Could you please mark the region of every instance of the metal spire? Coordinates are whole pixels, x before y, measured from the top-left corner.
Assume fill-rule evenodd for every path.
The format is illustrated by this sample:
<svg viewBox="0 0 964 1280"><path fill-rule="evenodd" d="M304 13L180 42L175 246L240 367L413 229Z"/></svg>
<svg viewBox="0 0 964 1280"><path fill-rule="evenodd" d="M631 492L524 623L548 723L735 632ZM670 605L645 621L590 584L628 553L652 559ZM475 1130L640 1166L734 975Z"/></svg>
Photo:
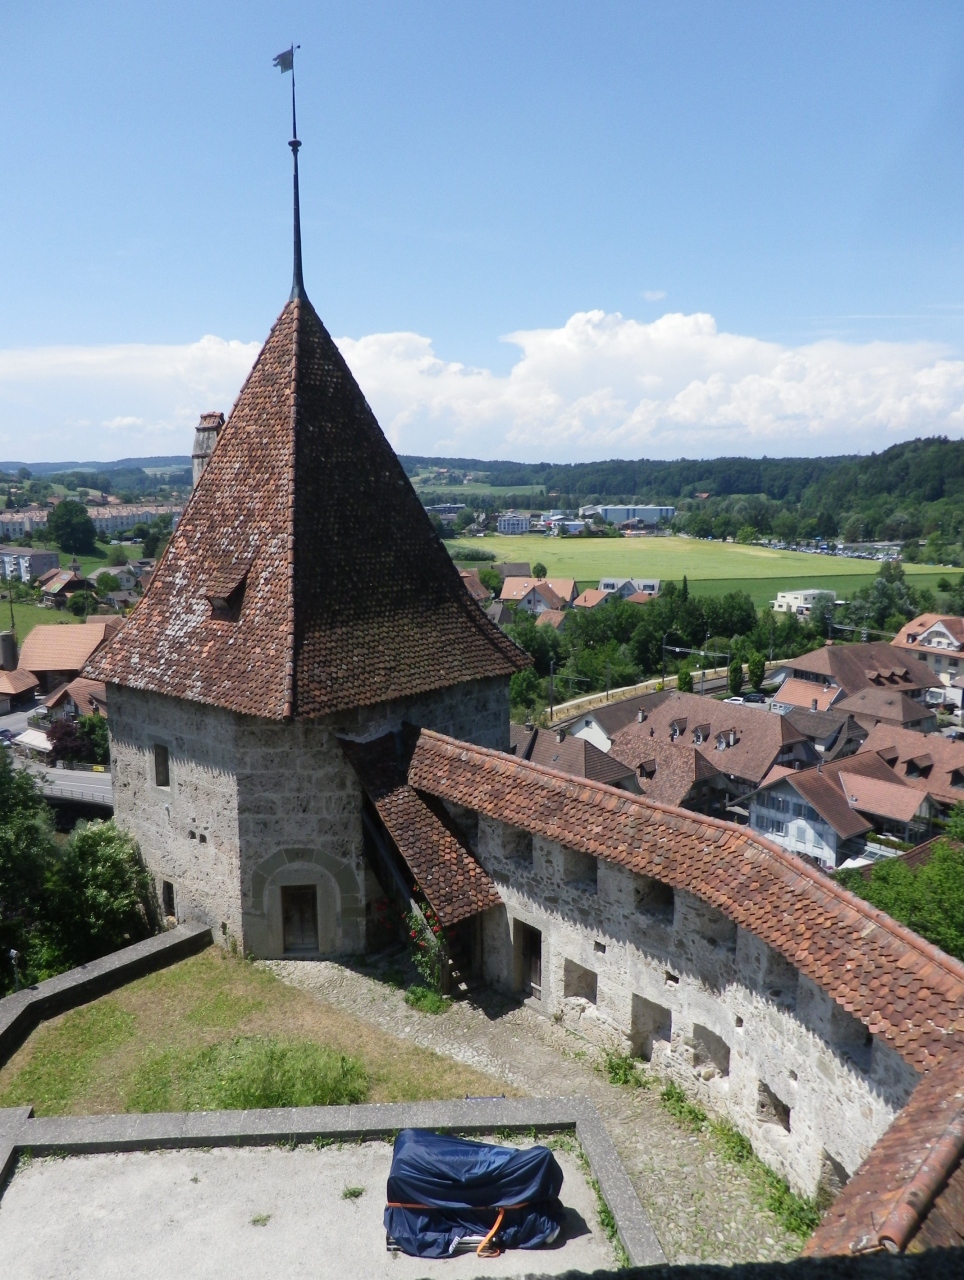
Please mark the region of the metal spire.
<svg viewBox="0 0 964 1280"><path fill-rule="evenodd" d="M306 298L303 276L301 236L298 155L301 143L297 135L294 51L301 47L292 44L290 48L277 56L272 63L284 73L290 71L292 78L292 138L289 143L293 157L293 280L289 300L298 300Z"/></svg>

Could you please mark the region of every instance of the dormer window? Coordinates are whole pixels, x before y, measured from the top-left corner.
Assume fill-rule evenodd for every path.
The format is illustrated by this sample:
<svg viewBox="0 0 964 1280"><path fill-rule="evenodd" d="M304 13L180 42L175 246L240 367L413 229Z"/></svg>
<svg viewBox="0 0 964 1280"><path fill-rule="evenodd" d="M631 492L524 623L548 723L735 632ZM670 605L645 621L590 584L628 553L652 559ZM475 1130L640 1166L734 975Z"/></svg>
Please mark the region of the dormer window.
<svg viewBox="0 0 964 1280"><path fill-rule="evenodd" d="M204 594L211 605L211 618L222 621L237 621L240 615L244 597L247 576L250 568L250 562L234 564L224 571L216 572L208 577L205 583Z"/></svg>

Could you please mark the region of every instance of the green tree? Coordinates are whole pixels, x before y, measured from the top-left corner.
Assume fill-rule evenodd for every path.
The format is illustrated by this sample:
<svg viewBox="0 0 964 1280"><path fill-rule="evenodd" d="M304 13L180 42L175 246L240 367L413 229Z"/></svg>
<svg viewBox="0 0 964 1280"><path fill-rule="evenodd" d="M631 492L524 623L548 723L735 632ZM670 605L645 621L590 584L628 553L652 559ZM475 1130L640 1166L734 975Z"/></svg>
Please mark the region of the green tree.
<svg viewBox="0 0 964 1280"><path fill-rule="evenodd" d="M80 734L89 745L89 758L91 763L105 766L110 763L109 748L109 736L106 717L96 714L81 716L77 722Z"/></svg>
<svg viewBox="0 0 964 1280"><path fill-rule="evenodd" d="M677 678L677 688L679 692L689 693L693 693L693 673L689 666L684 664L679 670Z"/></svg>
<svg viewBox="0 0 964 1280"><path fill-rule="evenodd" d="M83 617L96 612L99 602L94 594L84 591L73 592L68 601L67 608L74 616Z"/></svg>
<svg viewBox="0 0 964 1280"><path fill-rule="evenodd" d="M941 840L926 864L914 870L900 857L881 860L875 864L869 880L865 880L859 872L837 872L837 879L853 892L869 901L949 954L964 960L964 846ZM957 816L948 826L949 835L958 841L964 834L964 807L956 805Z"/></svg>
<svg viewBox="0 0 964 1280"><path fill-rule="evenodd" d="M157 917L150 877L142 863L135 841L112 821L78 824L60 857L53 864L47 878L47 913L37 959L40 970L55 972L82 964L149 936L153 932Z"/></svg>
<svg viewBox="0 0 964 1280"><path fill-rule="evenodd" d="M765 677L765 657L759 652L754 650L750 655L747 662L749 678L752 688L758 692L761 687Z"/></svg>
<svg viewBox="0 0 964 1280"><path fill-rule="evenodd" d="M737 696L742 688L744 681L744 677L742 663L737 659L730 663L728 670L728 690L731 696Z"/></svg>
<svg viewBox="0 0 964 1280"><path fill-rule="evenodd" d="M517 707L528 708L534 706L541 696L541 682L535 670L531 667L516 673L510 678L510 703Z"/></svg>
<svg viewBox="0 0 964 1280"><path fill-rule="evenodd" d="M29 982L33 978L29 957L44 914L44 891L47 866L54 853L53 828L49 810L32 775L22 770L12 770L8 752L0 752L0 995L14 987L14 974L9 955L11 948L21 954L17 969L21 977Z"/></svg>
<svg viewBox="0 0 964 1280"><path fill-rule="evenodd" d="M536 562L531 566L533 576L537 579L544 579L547 575L547 567L541 562Z"/></svg>
<svg viewBox="0 0 964 1280"><path fill-rule="evenodd" d="M502 578L498 571L490 568L483 567L478 570L478 575L482 585L488 589L493 595L498 596L503 584Z"/></svg>
<svg viewBox="0 0 964 1280"><path fill-rule="evenodd" d="M63 499L48 516L47 530L52 538L63 551L78 554L92 554L96 549L96 529L86 509L81 503L71 499Z"/></svg>
<svg viewBox="0 0 964 1280"><path fill-rule="evenodd" d="M121 546L111 546L108 551L107 556L107 565L110 567L119 567L127 564L130 558L128 549Z"/></svg>
<svg viewBox="0 0 964 1280"><path fill-rule="evenodd" d="M748 544L756 541L759 536L759 531L752 525L746 524L739 529L736 535L736 542L744 544Z"/></svg>
<svg viewBox="0 0 964 1280"><path fill-rule="evenodd" d="M119 580L115 575L108 573L101 573L97 576L95 589L99 597L105 597L109 592L118 591L121 585Z"/></svg>

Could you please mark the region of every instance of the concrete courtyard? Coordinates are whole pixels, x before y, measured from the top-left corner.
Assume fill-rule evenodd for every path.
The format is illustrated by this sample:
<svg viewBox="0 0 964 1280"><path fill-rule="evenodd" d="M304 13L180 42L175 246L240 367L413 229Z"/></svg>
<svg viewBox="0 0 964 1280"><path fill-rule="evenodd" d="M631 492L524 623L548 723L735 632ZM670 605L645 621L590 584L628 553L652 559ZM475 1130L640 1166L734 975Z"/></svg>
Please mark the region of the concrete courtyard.
<svg viewBox="0 0 964 1280"><path fill-rule="evenodd" d="M587 1273L614 1265L614 1251L599 1226L595 1198L573 1154L556 1152L565 1176L562 1198L568 1214L562 1242L547 1250L510 1252L493 1259L479 1259L473 1253L442 1260L420 1260L386 1252L382 1215L392 1147L386 1141L324 1147L192 1149L36 1159L22 1162L0 1202L0 1274L27 1280L97 1276L99 1280L223 1280L259 1280L268 1275L338 1280L431 1277L523 1276L535 1272L552 1275L576 1269ZM346 1199L344 1189L362 1187L362 1195Z"/></svg>

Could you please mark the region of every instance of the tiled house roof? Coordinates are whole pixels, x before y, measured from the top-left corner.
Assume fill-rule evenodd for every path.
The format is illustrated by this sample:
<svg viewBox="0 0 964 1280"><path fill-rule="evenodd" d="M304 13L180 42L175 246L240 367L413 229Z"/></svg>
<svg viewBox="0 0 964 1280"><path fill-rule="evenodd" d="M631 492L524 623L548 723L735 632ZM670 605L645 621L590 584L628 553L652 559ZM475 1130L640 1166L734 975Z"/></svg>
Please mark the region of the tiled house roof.
<svg viewBox="0 0 964 1280"><path fill-rule="evenodd" d="M660 759L670 759L666 752L656 752L656 744L671 745L671 749L697 748L709 768L700 775L722 773L758 785L783 753L786 757L796 747L801 761L817 760L816 753L804 735L784 717L753 706L724 703L692 694L672 692L650 711L642 722L632 720L615 734L610 753L635 768L650 757L657 760L656 778L660 771ZM678 803L660 792L652 797L663 803ZM692 780L698 775L693 767L687 771Z"/></svg>
<svg viewBox="0 0 964 1280"><path fill-rule="evenodd" d="M907 692L939 686L941 681L930 672L925 662L898 651L886 642L870 642L858 644L826 644L821 648L787 661L787 666L791 672L804 672L822 675L836 682L848 695L869 687L898 689Z"/></svg>
<svg viewBox="0 0 964 1280"><path fill-rule="evenodd" d="M887 689L867 688L841 700L835 705L841 711L853 715L861 725L869 730L879 723L909 728L923 724L936 724L936 713L934 707L918 702L902 693Z"/></svg>
<svg viewBox="0 0 964 1280"><path fill-rule="evenodd" d="M532 761L578 777L584 777L618 786L622 782L635 778L634 770L618 759L600 750L587 740L566 734L565 731L533 728L512 724L510 728L510 742L512 750L518 758Z"/></svg>
<svg viewBox="0 0 964 1280"><path fill-rule="evenodd" d="M439 802L418 793L405 779L406 755L400 761L395 735L390 734L365 744L342 739L344 750L400 854L409 868L416 884L445 927L501 903L501 898L492 880L476 860L461 834Z"/></svg>
<svg viewBox="0 0 964 1280"><path fill-rule="evenodd" d="M474 604L344 360L307 299L289 301L270 333L139 607L120 636L86 672L93 678L270 719L317 717L486 677L510 676L530 661ZM247 570L222 608L210 599L242 569Z"/></svg>
<svg viewBox="0 0 964 1280"><path fill-rule="evenodd" d="M964 1236L964 1169L964 966L791 854L742 827L655 804L598 783L576 781L550 770L422 729L409 767L408 780L417 788L695 894L770 945L924 1075L909 1102L844 1189L806 1248L814 1257L883 1247L882 1232L894 1233L893 1248L959 1243Z"/></svg>
<svg viewBox="0 0 964 1280"><path fill-rule="evenodd" d="M34 627L27 635L21 648L18 667L35 673L49 671L80 671L99 647L115 633L106 620L89 619L87 625L42 624Z"/></svg>

